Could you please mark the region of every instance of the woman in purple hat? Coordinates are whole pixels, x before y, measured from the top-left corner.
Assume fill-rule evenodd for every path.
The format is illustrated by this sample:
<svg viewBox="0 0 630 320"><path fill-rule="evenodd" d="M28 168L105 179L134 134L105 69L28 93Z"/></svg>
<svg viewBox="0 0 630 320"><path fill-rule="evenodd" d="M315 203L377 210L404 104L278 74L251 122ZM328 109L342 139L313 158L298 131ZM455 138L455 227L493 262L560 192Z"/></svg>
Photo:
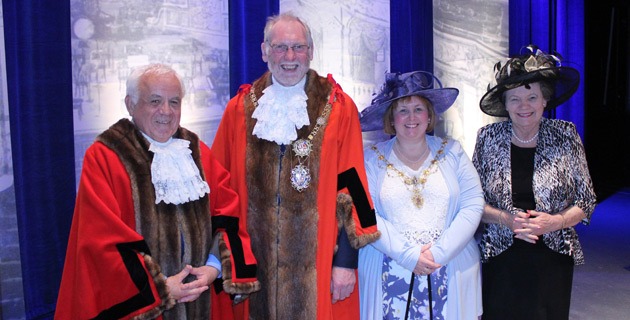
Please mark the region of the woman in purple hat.
<svg viewBox="0 0 630 320"><path fill-rule="evenodd" d="M371 105L361 113L361 123L363 131L383 130L394 138L365 148L365 161L369 187L377 213L377 224L382 237L359 251L359 284L362 319L477 319L482 313L479 250L473 236L480 222L484 201L478 174L458 141L429 135L438 120L437 114L442 113L453 104L458 94L456 88L443 88L438 79L428 72L416 71L403 74L387 74L384 86Z"/></svg>
<svg viewBox="0 0 630 320"><path fill-rule="evenodd" d="M496 66L496 84L489 89L480 102L481 111L491 116L508 117L506 121L490 124L479 130L472 161L479 172L486 203L483 215L483 232L480 243L482 259L484 319L568 319L574 266L584 262L583 253L574 226L580 222L589 224L596 200L585 157L584 149L574 124L567 121L543 118L543 112L554 108L571 97L579 85L579 72L573 68L561 66L559 56L543 53L534 46L528 46L529 53L508 60L503 67L499 61Z"/></svg>

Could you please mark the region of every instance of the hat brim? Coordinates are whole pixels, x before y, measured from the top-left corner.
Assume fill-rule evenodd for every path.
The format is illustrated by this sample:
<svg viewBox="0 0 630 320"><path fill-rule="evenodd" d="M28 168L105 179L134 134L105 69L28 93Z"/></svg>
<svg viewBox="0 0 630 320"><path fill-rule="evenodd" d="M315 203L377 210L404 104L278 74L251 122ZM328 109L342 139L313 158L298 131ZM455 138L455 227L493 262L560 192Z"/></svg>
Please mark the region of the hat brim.
<svg viewBox="0 0 630 320"><path fill-rule="evenodd" d="M413 92L384 101L378 103L374 103L363 110L360 114L361 131L371 131L382 130L384 125L383 118L391 103L398 99L413 96L420 96L430 101L436 113L442 113L452 106L456 99L459 93L459 90L455 88L437 88L433 89L429 89Z"/></svg>
<svg viewBox="0 0 630 320"><path fill-rule="evenodd" d="M569 67L556 67L541 69L512 77L488 90L480 100L480 108L482 112L491 116L500 117L508 117L509 115L505 107L503 100L503 95L505 91L522 86L527 84L544 81L552 83L554 87L554 94L547 103L545 110L551 110L569 99L576 91L579 85L580 74L576 69Z"/></svg>

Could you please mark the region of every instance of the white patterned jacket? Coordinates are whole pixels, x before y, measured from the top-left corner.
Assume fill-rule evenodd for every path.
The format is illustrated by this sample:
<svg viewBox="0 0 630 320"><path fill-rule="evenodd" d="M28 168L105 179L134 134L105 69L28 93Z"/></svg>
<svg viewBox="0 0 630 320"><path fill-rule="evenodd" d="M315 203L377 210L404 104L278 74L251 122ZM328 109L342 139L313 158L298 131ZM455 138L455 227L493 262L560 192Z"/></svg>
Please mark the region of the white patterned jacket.
<svg viewBox="0 0 630 320"><path fill-rule="evenodd" d="M573 123L562 120L542 118L534 159L533 190L537 211L555 214L568 207L577 206L586 213L582 223L588 225L597 202L588 168L583 145ZM513 213L511 167L511 144L512 122L510 120L487 125L479 129L472 161L480 177L486 203L494 207ZM513 232L505 226L497 224L484 224L480 245L481 257L484 262L506 250L513 242ZM542 235L543 242L554 251L572 256L576 265L584 263L583 253L575 229L571 227Z"/></svg>

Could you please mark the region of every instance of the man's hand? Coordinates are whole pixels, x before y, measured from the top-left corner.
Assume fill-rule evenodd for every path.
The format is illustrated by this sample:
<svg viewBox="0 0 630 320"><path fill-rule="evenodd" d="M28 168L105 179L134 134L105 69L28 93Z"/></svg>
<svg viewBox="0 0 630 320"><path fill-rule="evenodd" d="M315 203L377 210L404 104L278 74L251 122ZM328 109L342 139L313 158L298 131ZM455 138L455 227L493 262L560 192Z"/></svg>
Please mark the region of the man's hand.
<svg viewBox="0 0 630 320"><path fill-rule="evenodd" d="M175 299L178 303L194 301L205 291L209 289L209 285L214 279L218 273L216 269L206 266L198 268L194 268L187 264L182 271L175 275L167 278L166 283L171 297ZM183 283L184 279L190 274L197 275L197 280L189 283ZM214 269L216 273L213 279L210 271L205 268Z"/></svg>
<svg viewBox="0 0 630 320"><path fill-rule="evenodd" d="M332 271L331 290L332 296L332 303L343 300L350 296L354 289L356 283L356 279L355 270L347 268L333 266Z"/></svg>
<svg viewBox="0 0 630 320"><path fill-rule="evenodd" d="M195 275L198 279L188 284L198 283L198 286L208 285L208 286L214 282L218 276L219 272L216 268L209 266L200 266L202 267L192 268L189 274Z"/></svg>

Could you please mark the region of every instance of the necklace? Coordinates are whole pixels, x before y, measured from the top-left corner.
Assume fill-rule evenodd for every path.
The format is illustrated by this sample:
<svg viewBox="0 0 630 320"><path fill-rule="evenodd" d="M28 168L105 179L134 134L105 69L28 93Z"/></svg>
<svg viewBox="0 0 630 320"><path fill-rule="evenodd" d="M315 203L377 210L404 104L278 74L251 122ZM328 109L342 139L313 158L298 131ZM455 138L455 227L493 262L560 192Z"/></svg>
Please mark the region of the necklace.
<svg viewBox="0 0 630 320"><path fill-rule="evenodd" d="M297 139L291 144L293 152L298 159L298 164L292 168L291 173L290 180L293 188L299 192L301 192L309 187L312 178L307 164L312 148L312 141L320 130L326 124L332 108L332 92L321 114L316 120L316 124L306 139ZM249 95L254 107L258 107L258 102L252 89Z"/></svg>
<svg viewBox="0 0 630 320"><path fill-rule="evenodd" d="M399 142L398 139L394 145L397 151L397 154L400 155L401 158L411 164L416 164L422 160L423 160L425 155L426 155L429 150L429 149L427 146L425 150L420 156L417 160L413 161L406 157L402 152L399 145Z"/></svg>
<svg viewBox="0 0 630 320"><path fill-rule="evenodd" d="M437 164L443 157L445 147L448 142L447 138L443 140L440 148L437 152L434 158L426 169L422 171L422 175L418 177L414 176L411 177L397 168L390 162L386 158L378 149L374 144L371 148L377 155L379 160L384 163L388 173L391 178L390 172L401 178L406 187L410 190L412 194L411 198L414 205L420 209L424 203L424 199L422 195L428 176L437 171Z"/></svg>
<svg viewBox="0 0 630 320"><path fill-rule="evenodd" d="M527 140L522 140L518 137L514 131L513 127L512 129L512 136L519 142L523 144L528 144L532 142L538 137L539 131L537 131L535 135L531 138Z"/></svg>

